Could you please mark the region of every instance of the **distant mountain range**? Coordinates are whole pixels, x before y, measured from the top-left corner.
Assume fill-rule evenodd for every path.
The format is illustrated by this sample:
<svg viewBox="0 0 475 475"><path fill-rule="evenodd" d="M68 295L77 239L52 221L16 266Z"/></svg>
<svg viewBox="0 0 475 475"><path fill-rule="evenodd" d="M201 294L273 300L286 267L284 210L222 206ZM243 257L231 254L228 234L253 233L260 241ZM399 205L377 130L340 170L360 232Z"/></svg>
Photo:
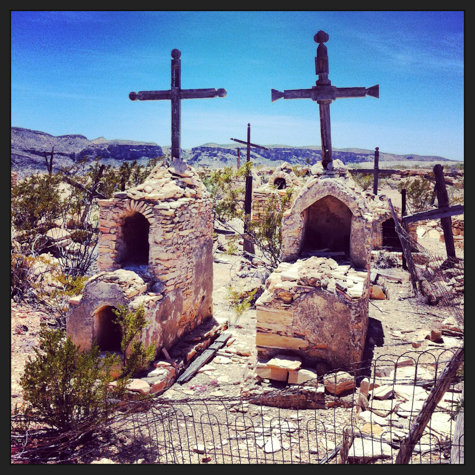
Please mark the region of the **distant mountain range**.
<svg viewBox="0 0 475 475"><path fill-rule="evenodd" d="M62 166L70 166L87 155L90 159L100 157L103 163L116 166L125 161L137 161L144 164L150 159L170 154L170 147L162 147L152 142L140 142L128 140L107 140L102 137L91 140L82 135L71 135L55 136L39 131L18 127L11 127L11 170L17 172L20 178L38 172L46 171L45 152L49 158L54 146L53 168L58 169ZM240 149L241 163L246 160L246 145L237 143L227 144L207 143L197 147L182 150L182 158L193 167L206 166L213 168L236 165L238 148ZM251 149L250 158L256 165L277 166L280 161L302 165L313 164L322 159L320 146L295 147L284 145L266 145L269 150ZM354 164L362 162L370 162L374 160L374 150L352 148L338 149L333 148L333 158L341 160L344 164ZM439 156L397 155L380 151L380 161L453 161Z"/></svg>

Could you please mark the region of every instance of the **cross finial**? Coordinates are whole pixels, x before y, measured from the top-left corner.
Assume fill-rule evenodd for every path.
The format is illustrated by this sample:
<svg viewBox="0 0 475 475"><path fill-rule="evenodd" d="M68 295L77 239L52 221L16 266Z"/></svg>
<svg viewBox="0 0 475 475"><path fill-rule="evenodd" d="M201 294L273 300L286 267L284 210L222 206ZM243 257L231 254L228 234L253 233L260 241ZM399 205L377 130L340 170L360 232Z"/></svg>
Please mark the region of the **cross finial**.
<svg viewBox="0 0 475 475"><path fill-rule="evenodd" d="M327 47L323 44L329 40L329 35L320 29L314 37L315 42L319 43L319 46L317 48L317 55L315 59L316 69L316 74L319 78L316 83L316 86L331 85L331 82L328 78L329 69L328 62L328 58Z"/></svg>
<svg viewBox="0 0 475 475"><path fill-rule="evenodd" d="M179 59L181 56L181 51L177 49L173 49L171 52L171 56L175 59Z"/></svg>
<svg viewBox="0 0 475 475"><path fill-rule="evenodd" d="M317 43L321 44L327 42L329 39L329 35L323 31L321 30L317 32L317 33L314 37L314 41Z"/></svg>

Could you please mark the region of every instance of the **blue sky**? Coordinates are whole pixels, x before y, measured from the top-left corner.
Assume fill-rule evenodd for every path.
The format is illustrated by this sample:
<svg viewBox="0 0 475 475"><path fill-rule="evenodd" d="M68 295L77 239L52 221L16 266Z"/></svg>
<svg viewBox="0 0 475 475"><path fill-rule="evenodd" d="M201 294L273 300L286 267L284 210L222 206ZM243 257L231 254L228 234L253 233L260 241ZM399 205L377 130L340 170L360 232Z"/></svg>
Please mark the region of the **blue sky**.
<svg viewBox="0 0 475 475"><path fill-rule="evenodd" d="M189 148L211 142L222 144L233 143L230 138L246 139L247 124L251 123L251 141L262 145L281 144L295 146L320 145L318 104L308 99L271 101L271 90L311 88L317 79L315 72L316 43L313 38L319 29L328 33L329 78L336 87L368 87L380 84L380 98L338 99L331 104L332 148L379 148L382 153L434 155L463 161L464 115L464 12L441 11L175 11L11 11L11 125L38 130L54 135L81 134L92 140L99 137L154 142L164 147L171 144L170 101L129 101L129 91L170 89L171 49L181 50L182 89L226 88L226 98L182 100L182 148Z"/></svg>

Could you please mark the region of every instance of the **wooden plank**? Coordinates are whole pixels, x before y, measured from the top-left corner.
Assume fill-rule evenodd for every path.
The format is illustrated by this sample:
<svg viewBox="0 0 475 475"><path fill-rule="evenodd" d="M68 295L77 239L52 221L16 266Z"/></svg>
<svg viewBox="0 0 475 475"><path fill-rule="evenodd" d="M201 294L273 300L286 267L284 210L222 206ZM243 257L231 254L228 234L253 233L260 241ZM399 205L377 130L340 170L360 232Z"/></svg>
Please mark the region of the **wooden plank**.
<svg viewBox="0 0 475 475"><path fill-rule="evenodd" d="M454 205L456 206L435 209L424 212L411 215L404 216L401 220L405 223L415 222L428 219L437 219L457 215L464 214L464 205Z"/></svg>
<svg viewBox="0 0 475 475"><path fill-rule="evenodd" d="M199 355L197 359L193 361L179 377L177 380L177 383L182 384L188 382L197 372L200 368L211 360L215 355L218 350L224 346L227 341L231 336L231 333L222 333L210 346Z"/></svg>
<svg viewBox="0 0 475 475"><path fill-rule="evenodd" d="M262 146L255 144L249 142L249 145L252 147L255 147L260 149L269 150L267 147ZM233 138L230 138L230 140L232 140L236 142L242 143L247 145L248 143L248 142L237 139Z"/></svg>
<svg viewBox="0 0 475 475"><path fill-rule="evenodd" d="M184 89L180 90L180 99L194 99L205 98L226 97L226 92L224 89L208 88L206 89Z"/></svg>
<svg viewBox="0 0 475 475"><path fill-rule="evenodd" d="M364 87L338 87L336 90L336 97L339 98L352 98L365 97L367 94L368 89Z"/></svg>
<svg viewBox="0 0 475 475"><path fill-rule="evenodd" d="M162 91L145 91L133 92L129 93L129 99L133 101L140 100L140 101L157 100L167 100L171 99L171 90L164 90Z"/></svg>
<svg viewBox="0 0 475 475"><path fill-rule="evenodd" d="M403 281L402 277L395 276L390 274L391 273L385 273L385 272L378 269L378 270L374 272L378 275L377 276L380 276L384 278L398 282L402 282ZM375 280L378 278L376 276L376 279Z"/></svg>
<svg viewBox="0 0 475 475"><path fill-rule="evenodd" d="M402 170L388 169L378 169L378 174L381 175L381 174L385 175L394 174L399 174L403 171ZM374 173L374 169L360 169L356 168L358 169L348 169L349 172L354 173L361 173L372 174Z"/></svg>
<svg viewBox="0 0 475 475"><path fill-rule="evenodd" d="M439 209L445 209L449 207L449 200L443 173L443 168L440 164L436 164L433 169L436 181L435 190L437 195ZM443 229L447 256L455 259L456 255L454 241L453 237L451 217L448 216L440 218L441 225Z"/></svg>

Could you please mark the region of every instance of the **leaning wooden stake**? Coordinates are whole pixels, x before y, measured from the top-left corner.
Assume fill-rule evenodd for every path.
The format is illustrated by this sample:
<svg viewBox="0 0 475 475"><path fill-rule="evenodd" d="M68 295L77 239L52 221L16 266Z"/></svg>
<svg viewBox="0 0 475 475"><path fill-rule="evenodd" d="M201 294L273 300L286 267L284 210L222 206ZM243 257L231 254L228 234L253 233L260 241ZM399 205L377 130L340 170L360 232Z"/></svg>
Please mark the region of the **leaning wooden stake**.
<svg viewBox="0 0 475 475"><path fill-rule="evenodd" d="M421 437L436 407L441 400L451 383L462 362L464 355L464 344L455 352L429 394L428 398L424 403L420 412L410 430L408 435L401 445L395 463L398 464L408 464L415 446Z"/></svg>
<svg viewBox="0 0 475 475"><path fill-rule="evenodd" d="M399 237L400 241L410 274L413 288L416 295L418 294L417 284L418 280L416 271L411 252L411 248L409 244L403 237L403 229L400 224L390 199L388 199L388 202L390 209L391 214L395 224L396 231Z"/></svg>

